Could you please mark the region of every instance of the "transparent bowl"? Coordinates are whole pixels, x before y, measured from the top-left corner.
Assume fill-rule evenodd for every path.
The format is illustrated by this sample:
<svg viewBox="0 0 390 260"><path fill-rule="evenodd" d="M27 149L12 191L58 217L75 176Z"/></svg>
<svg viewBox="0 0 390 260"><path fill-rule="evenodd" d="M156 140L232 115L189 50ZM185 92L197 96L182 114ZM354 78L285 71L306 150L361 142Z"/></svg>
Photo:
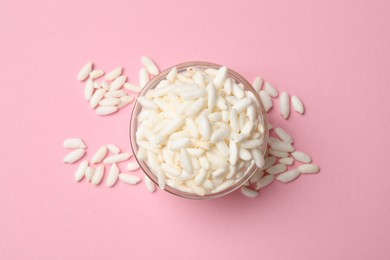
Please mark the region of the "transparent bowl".
<svg viewBox="0 0 390 260"><path fill-rule="evenodd" d="M165 191L180 197L199 200L217 198L228 194L240 188L244 183L248 181L251 177L258 169L256 165L254 164L248 167L243 175L235 184L228 188L217 193L212 193L201 196L194 193L189 193L178 190L167 185L165 187ZM269 136L268 129L268 123L267 114L261 101L259 95L248 81L238 73L229 68L228 77L232 78L238 83L242 83L245 90L251 91L261 107L258 110L259 118L259 122L264 125L263 143L260 148L263 155L265 154ZM144 173L158 186L158 181L156 176L143 160L142 161L137 158L138 146L136 142L136 134L138 126L137 116L142 111L142 106L135 100L130 122L130 143L134 156ZM139 94L139 96L144 96L150 89L154 89L161 80L165 79L167 74L170 72L173 67L177 68L178 72L186 71L190 67L202 69L206 69L210 68L219 69L222 65L201 61L192 61L179 64L165 70L160 73L148 82L148 83Z"/></svg>

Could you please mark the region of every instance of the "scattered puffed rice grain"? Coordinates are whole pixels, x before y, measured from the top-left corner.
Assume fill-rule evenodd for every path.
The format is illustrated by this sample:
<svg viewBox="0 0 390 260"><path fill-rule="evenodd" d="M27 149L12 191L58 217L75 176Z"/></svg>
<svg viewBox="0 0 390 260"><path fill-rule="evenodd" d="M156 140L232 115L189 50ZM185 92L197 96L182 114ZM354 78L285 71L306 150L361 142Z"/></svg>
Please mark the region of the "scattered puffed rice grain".
<svg viewBox="0 0 390 260"><path fill-rule="evenodd" d="M122 108L131 103L134 101L134 97L130 96L124 96L120 98L120 100L121 102L117 105L119 109Z"/></svg>
<svg viewBox="0 0 390 260"><path fill-rule="evenodd" d="M110 84L105 81L102 81L101 83L101 87L106 90L109 91L110 89Z"/></svg>
<svg viewBox="0 0 390 260"><path fill-rule="evenodd" d="M103 161L104 164L111 164L120 162L128 160L132 155L132 153L120 153L122 154L113 155L106 158Z"/></svg>
<svg viewBox="0 0 390 260"><path fill-rule="evenodd" d="M291 99L294 110L299 113L302 114L304 113L304 106L302 102L299 98L298 96L292 96L292 99Z"/></svg>
<svg viewBox="0 0 390 260"><path fill-rule="evenodd" d="M127 165L127 171L135 171L139 169L140 167L138 163L134 162L129 162Z"/></svg>
<svg viewBox="0 0 390 260"><path fill-rule="evenodd" d="M289 94L286 92L282 92L280 96L279 103L280 101L280 114L282 115L284 119L287 119L289 117L290 111L290 105Z"/></svg>
<svg viewBox="0 0 390 260"><path fill-rule="evenodd" d="M259 93L260 97L266 111L267 112L273 107L273 103L271 98L268 93L263 90L262 89Z"/></svg>
<svg viewBox="0 0 390 260"><path fill-rule="evenodd" d="M290 182L294 180L298 177L299 177L301 173L300 171L296 169L292 169L292 170L287 171L278 175L276 178L279 181L285 183Z"/></svg>
<svg viewBox="0 0 390 260"><path fill-rule="evenodd" d="M276 128L275 131L277 135L283 142L292 143L293 143L293 139L292 138L286 131L281 128Z"/></svg>
<svg viewBox="0 0 390 260"><path fill-rule="evenodd" d="M105 145L101 146L93 156L91 160L91 163L96 164L96 163L100 163L106 155L107 153L107 147L108 146Z"/></svg>
<svg viewBox="0 0 390 260"><path fill-rule="evenodd" d="M120 152L120 148L117 146L113 144L108 144L106 145L109 151L114 154L119 154Z"/></svg>
<svg viewBox="0 0 390 260"><path fill-rule="evenodd" d="M159 74L159 71L155 63L150 57L146 56L142 56L141 59L141 63L145 66L147 70L150 74L155 75Z"/></svg>
<svg viewBox="0 0 390 260"><path fill-rule="evenodd" d="M264 176L265 172L261 170L257 170L252 176L249 181L251 182L249 183L255 183L261 178Z"/></svg>
<svg viewBox="0 0 390 260"><path fill-rule="evenodd" d="M271 148L278 151L287 152L291 152L295 151L294 147L289 143L285 142L276 142L271 145Z"/></svg>
<svg viewBox="0 0 390 260"><path fill-rule="evenodd" d="M142 88L136 85L126 82L124 85L124 89L125 88L135 93L137 93L141 92Z"/></svg>
<svg viewBox="0 0 390 260"><path fill-rule="evenodd" d="M85 173L88 167L88 162L87 160L83 160L79 165L76 171L75 172L75 180L78 182L83 179L83 178L85 175Z"/></svg>
<svg viewBox="0 0 390 260"><path fill-rule="evenodd" d="M263 79L260 77L256 77L254 81L253 80L253 85L254 89L258 92L260 91L263 84Z"/></svg>
<svg viewBox="0 0 390 260"><path fill-rule="evenodd" d="M119 104L121 102L119 98L103 98L99 103L100 106L115 106Z"/></svg>
<svg viewBox="0 0 390 260"><path fill-rule="evenodd" d="M320 169L318 165L312 164L303 164L305 165L300 165L298 168L298 169L302 174L317 173L318 173Z"/></svg>
<svg viewBox="0 0 390 260"><path fill-rule="evenodd" d="M116 112L117 110L118 112L118 107L116 106L100 106L95 110L97 111L95 111L97 115L109 115Z"/></svg>
<svg viewBox="0 0 390 260"><path fill-rule="evenodd" d="M120 90L110 91L112 90L108 91L107 94L106 92L104 96L107 98L113 97L118 98L128 95L127 94L126 92L122 90Z"/></svg>
<svg viewBox="0 0 390 260"><path fill-rule="evenodd" d="M279 163L282 163L286 165L292 165L294 162L294 158L290 157L286 157L288 158L283 158L279 159Z"/></svg>
<svg viewBox="0 0 390 260"><path fill-rule="evenodd" d="M139 72L139 85L142 89L149 81L149 74L148 72L145 68L141 68Z"/></svg>
<svg viewBox="0 0 390 260"><path fill-rule="evenodd" d="M88 79L85 85L84 94L84 98L89 101L91 98L93 94L94 90L94 83L92 79Z"/></svg>
<svg viewBox="0 0 390 260"><path fill-rule="evenodd" d="M104 165L101 165L97 166L94 173L92 177L91 183L94 185L96 185L100 184L101 180L103 179L105 167Z"/></svg>
<svg viewBox="0 0 390 260"><path fill-rule="evenodd" d="M134 175L122 173L119 174L119 179L123 182L127 184L135 185L136 184L140 182L141 181L140 177Z"/></svg>
<svg viewBox="0 0 390 260"><path fill-rule="evenodd" d="M289 153L285 152L272 149L268 149L268 153L273 156L281 158L285 158L289 156Z"/></svg>
<svg viewBox="0 0 390 260"><path fill-rule="evenodd" d="M85 149L79 148L69 153L63 158L63 162L66 163L70 163L70 164L75 162L82 158L85 154Z"/></svg>
<svg viewBox="0 0 390 260"><path fill-rule="evenodd" d="M241 190L242 194L246 196L247 197L254 198L259 196L259 192L255 190L253 190L249 188L244 186L244 187L241 188Z"/></svg>
<svg viewBox="0 0 390 260"><path fill-rule="evenodd" d="M144 178L145 180L145 184L149 192L153 193L153 191L154 193L156 189L155 185L151 179L150 181L150 179L146 174Z"/></svg>
<svg viewBox="0 0 390 260"><path fill-rule="evenodd" d="M94 70L90 72L89 76L91 79L95 79L101 77L104 73L104 71L102 70Z"/></svg>
<svg viewBox="0 0 390 260"><path fill-rule="evenodd" d="M261 167L261 170L265 170L267 169L276 163L277 159L277 158L270 156L272 157L265 158L265 162L263 167Z"/></svg>
<svg viewBox="0 0 390 260"><path fill-rule="evenodd" d="M96 169L90 166L88 166L85 173L85 176L88 182L89 182L93 179L92 178L95 170Z"/></svg>
<svg viewBox="0 0 390 260"><path fill-rule="evenodd" d="M123 86L127 79L127 77L123 75L118 77L111 83L110 87L110 91L113 91L118 90Z"/></svg>
<svg viewBox="0 0 390 260"><path fill-rule="evenodd" d="M310 163L312 162L312 158L307 154L303 152L299 151L296 151L290 154L297 160L297 161L305 163Z"/></svg>
<svg viewBox="0 0 390 260"><path fill-rule="evenodd" d="M108 176L106 182L106 186L111 187L117 182L119 175L119 169L116 163L115 163L111 165Z"/></svg>
<svg viewBox="0 0 390 260"><path fill-rule="evenodd" d="M275 175L286 171L287 167L285 164L277 164L267 169L266 172L269 174Z"/></svg>
<svg viewBox="0 0 390 260"><path fill-rule="evenodd" d="M267 175L263 177L258 181L257 180L256 187L255 189L258 190L263 188L271 184L275 179L275 175Z"/></svg>
<svg viewBox="0 0 390 260"><path fill-rule="evenodd" d="M106 74L105 79L110 81L114 80L121 75L123 71L123 67L118 67L114 69L113 70Z"/></svg>
<svg viewBox="0 0 390 260"><path fill-rule="evenodd" d="M274 97L274 98L278 96L278 92L276 88L270 83L269 82L265 82L264 90L272 97Z"/></svg>
<svg viewBox="0 0 390 260"><path fill-rule="evenodd" d="M89 63L85 64L79 72L77 78L77 80L82 81L86 79L89 75L92 70L93 65L92 62L87 62Z"/></svg>
<svg viewBox="0 0 390 260"><path fill-rule="evenodd" d="M64 140L63 145L64 148L69 149L86 148L86 146L84 142L81 138L68 138Z"/></svg>
<svg viewBox="0 0 390 260"><path fill-rule="evenodd" d="M90 106L91 108L95 108L97 106L104 96L106 92L106 90L104 89L97 89L93 95L92 96L90 100Z"/></svg>
<svg viewBox="0 0 390 260"><path fill-rule="evenodd" d="M256 166L259 168L263 167L265 163L265 161L261 152L260 149L256 148L251 150L253 159L254 159Z"/></svg>

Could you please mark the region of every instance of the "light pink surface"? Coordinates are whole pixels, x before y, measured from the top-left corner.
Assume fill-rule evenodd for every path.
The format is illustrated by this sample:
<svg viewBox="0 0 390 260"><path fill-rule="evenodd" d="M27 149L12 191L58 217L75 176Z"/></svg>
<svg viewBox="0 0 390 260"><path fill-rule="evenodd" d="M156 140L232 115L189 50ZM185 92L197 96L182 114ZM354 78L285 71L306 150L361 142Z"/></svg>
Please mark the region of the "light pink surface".
<svg viewBox="0 0 390 260"><path fill-rule="evenodd" d="M390 1L187 1L4 1L0 3L0 65L1 71L0 154L2 169L0 176L0 259L390 259L390 176L389 172L390 138L389 129ZM107 71L122 64L131 81L137 82L140 56L147 54L154 58L162 69L187 60L205 60L228 65L251 80L257 75L263 76L280 89L300 96L308 109L304 117L293 114L287 122L272 112L274 122L284 127L294 136L297 149L307 151L322 168L321 174L301 177L289 185L277 183L263 190L259 199L247 199L238 192L224 198L211 201L190 201L161 192L149 194L142 183L134 187L120 183L111 189L74 182L75 165L64 165L61 160L67 152L61 146L65 137L83 137L88 145L88 159L103 143L117 143L125 150L130 149L127 133L131 106L110 117L97 117L83 98L83 85L75 80L81 66L92 59L97 67Z"/></svg>

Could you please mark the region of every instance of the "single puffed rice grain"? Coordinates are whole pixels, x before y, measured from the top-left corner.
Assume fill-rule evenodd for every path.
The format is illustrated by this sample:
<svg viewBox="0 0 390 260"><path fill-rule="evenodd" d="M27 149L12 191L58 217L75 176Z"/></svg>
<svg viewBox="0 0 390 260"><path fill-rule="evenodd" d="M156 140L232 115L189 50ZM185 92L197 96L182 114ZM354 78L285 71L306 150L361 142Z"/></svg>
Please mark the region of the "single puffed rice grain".
<svg viewBox="0 0 390 260"><path fill-rule="evenodd" d="M152 193L155 192L156 188L155 185L151 179L150 179L146 174L144 178L145 180L145 184L147 188L148 191Z"/></svg>
<svg viewBox="0 0 390 260"><path fill-rule="evenodd" d="M111 90L109 91L104 95L106 98L115 97L119 98L127 95L127 93L125 91L121 90L117 90L113 91Z"/></svg>
<svg viewBox="0 0 390 260"><path fill-rule="evenodd" d="M267 175L258 180L256 184L256 188L254 189L258 190L263 188L271 184L275 179L275 175Z"/></svg>
<svg viewBox="0 0 390 260"><path fill-rule="evenodd" d="M271 98L268 93L263 90L262 89L259 93L259 95L266 111L267 112L273 107L273 103Z"/></svg>
<svg viewBox="0 0 390 260"><path fill-rule="evenodd" d="M118 77L111 83L110 87L110 91L113 91L118 90L123 86L127 79L127 77L123 75Z"/></svg>
<svg viewBox="0 0 390 260"><path fill-rule="evenodd" d="M101 77L104 73L104 71L102 70L94 70L90 72L89 76L91 79L95 79Z"/></svg>
<svg viewBox="0 0 390 260"><path fill-rule="evenodd" d="M265 172L261 170L257 170L252 176L249 181L251 182L249 183L255 183L261 178L264 176Z"/></svg>
<svg viewBox="0 0 390 260"><path fill-rule="evenodd" d="M129 162L127 165L127 171L135 171L139 169L140 167L138 163L134 162Z"/></svg>
<svg viewBox="0 0 390 260"><path fill-rule="evenodd" d="M120 162L128 160L132 155L131 153L120 153L122 154L113 155L106 158L103 161L104 164L111 164Z"/></svg>
<svg viewBox="0 0 390 260"><path fill-rule="evenodd" d="M109 151L114 154L119 154L120 152L120 148L117 146L113 144L108 144L106 145Z"/></svg>
<svg viewBox="0 0 390 260"><path fill-rule="evenodd" d="M83 178L85 175L85 173L88 167L88 162L87 160L83 160L79 165L76 171L75 172L75 180L78 182L83 179Z"/></svg>
<svg viewBox="0 0 390 260"><path fill-rule="evenodd" d="M145 67L150 74L155 75L159 74L159 71L155 63L150 57L146 56L142 56L141 58L141 62Z"/></svg>
<svg viewBox="0 0 390 260"><path fill-rule="evenodd" d="M307 154L303 152L299 151L296 151L290 154L297 160L297 161L305 163L311 163L312 161L311 157Z"/></svg>
<svg viewBox="0 0 390 260"><path fill-rule="evenodd" d="M119 109L133 102L134 98L131 96L123 96L121 97L120 98L120 103L117 105L118 109Z"/></svg>
<svg viewBox="0 0 390 260"><path fill-rule="evenodd" d="M135 93L139 93L142 89L142 88L136 85L129 83L125 82L127 83L124 83L124 88L125 88Z"/></svg>
<svg viewBox="0 0 390 260"><path fill-rule="evenodd" d="M75 162L82 158L85 154L85 149L81 148L79 148L69 153L63 158L63 162L66 163L70 163L70 164Z"/></svg>
<svg viewBox="0 0 390 260"><path fill-rule="evenodd" d="M294 162L294 158L290 157L286 157L288 158L283 158L279 159L279 163L281 163L287 165L292 165Z"/></svg>
<svg viewBox="0 0 390 260"><path fill-rule="evenodd" d="M84 96L85 100L89 101L91 98L93 94L95 89L94 88L94 83L92 79L88 79L85 85L84 92Z"/></svg>
<svg viewBox="0 0 390 260"><path fill-rule="evenodd" d="M99 106L95 111L97 115L109 115L116 112L117 110L118 112L118 107L116 106Z"/></svg>
<svg viewBox="0 0 390 260"><path fill-rule="evenodd" d="M282 118L287 119L289 117L290 111L290 105L289 94L286 92L282 92L280 96L279 102L280 106L280 114L284 117Z"/></svg>
<svg viewBox="0 0 390 260"><path fill-rule="evenodd" d="M90 106L91 108L95 108L99 103L105 95L106 94L106 90L104 89L97 89L92 96L90 100Z"/></svg>
<svg viewBox="0 0 390 260"><path fill-rule="evenodd" d="M283 142L276 142L271 145L271 147L272 149L283 152L293 152L295 150L293 146L289 143Z"/></svg>
<svg viewBox="0 0 390 260"><path fill-rule="evenodd" d="M116 163L113 163L110 168L108 176L106 182L106 186L108 187L112 187L117 182L119 175L120 170L119 169Z"/></svg>
<svg viewBox="0 0 390 260"><path fill-rule="evenodd" d="M287 167L285 164L277 164L265 170L269 174L273 174L273 175L281 173L286 171Z"/></svg>
<svg viewBox="0 0 390 260"><path fill-rule="evenodd" d="M93 65L92 62L87 62L89 63L85 64L79 72L77 78L77 80L82 81L86 79L89 75L92 70Z"/></svg>
<svg viewBox="0 0 390 260"><path fill-rule="evenodd" d="M299 171L304 174L314 173L318 173L320 169L318 165L312 164L303 164L305 165L300 165L298 168Z"/></svg>
<svg viewBox="0 0 390 260"><path fill-rule="evenodd" d="M105 79L111 81L115 80L115 79L121 75L123 71L123 67L118 67L109 72L105 75Z"/></svg>
<svg viewBox="0 0 390 260"><path fill-rule="evenodd" d="M279 181L285 183L290 182L294 180L299 177L301 173L300 171L296 169L292 169L292 170L287 171L278 175L276 178Z"/></svg>
<svg viewBox="0 0 390 260"><path fill-rule="evenodd" d="M119 179L123 182L127 184L135 185L136 184L140 182L141 181L140 177L133 175L124 173L120 173L119 175Z"/></svg>
<svg viewBox="0 0 390 260"><path fill-rule="evenodd" d="M84 148L85 150L86 146L84 142L81 138L68 138L63 141L63 147L67 149L71 149Z"/></svg>
<svg viewBox="0 0 390 260"><path fill-rule="evenodd" d="M242 187L241 190L242 194L246 196L247 197L254 198L259 196L259 192L255 190L253 190L247 187Z"/></svg>
<svg viewBox="0 0 390 260"><path fill-rule="evenodd" d="M97 164L95 163L100 163L106 155L107 153L107 149L106 145L102 145L104 146L101 146L93 156L91 160L91 163Z"/></svg>
<svg viewBox="0 0 390 260"><path fill-rule="evenodd" d="M256 77L254 81L253 82L253 86L256 91L259 92L263 84L263 79L260 77Z"/></svg>
<svg viewBox="0 0 390 260"><path fill-rule="evenodd" d="M115 106L119 104L120 103L120 99L118 98L103 98L99 103L100 106Z"/></svg>
<svg viewBox="0 0 390 260"><path fill-rule="evenodd" d="M293 143L293 139L292 138L286 131L279 127L274 129L276 130L275 131L277 135L283 142L292 143Z"/></svg>
<svg viewBox="0 0 390 260"><path fill-rule="evenodd" d="M148 69L142 68L141 68L139 72L139 85L142 89L149 81L149 74L147 70Z"/></svg>
<svg viewBox="0 0 390 260"><path fill-rule="evenodd" d="M269 82L265 82L264 89L270 96L275 98L276 97L278 96L278 92L276 88L270 83Z"/></svg>
<svg viewBox="0 0 390 260"><path fill-rule="evenodd" d="M97 185L100 184L101 180L103 179L105 167L104 165L100 165L98 166L97 166L93 175L91 182L93 185Z"/></svg>
<svg viewBox="0 0 390 260"><path fill-rule="evenodd" d="M302 102L299 98L298 96L292 96L292 98L291 99L294 110L299 113L302 114L304 113L304 106Z"/></svg>
<svg viewBox="0 0 390 260"><path fill-rule="evenodd" d="M85 173L85 176L88 182L89 182L93 179L92 178L95 170L96 169L90 166L88 166Z"/></svg>

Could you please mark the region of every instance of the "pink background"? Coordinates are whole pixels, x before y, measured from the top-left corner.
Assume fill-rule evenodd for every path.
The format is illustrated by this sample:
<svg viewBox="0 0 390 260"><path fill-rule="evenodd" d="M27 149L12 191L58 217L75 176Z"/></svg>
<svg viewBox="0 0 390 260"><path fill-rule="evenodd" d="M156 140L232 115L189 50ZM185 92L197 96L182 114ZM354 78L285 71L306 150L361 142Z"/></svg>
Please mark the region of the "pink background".
<svg viewBox="0 0 390 260"><path fill-rule="evenodd" d="M2 169L0 176L0 259L390 259L390 210L389 135L390 2L386 0L266 1L44 1L22 1L0 0L0 72L1 76L0 129L0 154ZM140 55L151 55L162 69L187 60L205 60L227 65L251 80L259 74L279 88L300 96L308 109L304 117L293 114L289 121L283 121L274 110L270 117L294 136L297 149L307 151L322 168L321 174L302 177L288 185L277 183L263 190L258 199L247 199L238 192L224 198L211 201L189 201L160 191L153 194L148 193L143 183L134 187L120 183L111 189L74 182L75 165L64 165L61 160L67 152L61 146L65 137L83 137L89 146L88 159L102 143L117 143L124 150L130 149L127 133L131 106L110 117L97 117L83 98L83 85L75 80L81 66L92 59L97 67L107 71L122 64L131 82L137 82Z"/></svg>

